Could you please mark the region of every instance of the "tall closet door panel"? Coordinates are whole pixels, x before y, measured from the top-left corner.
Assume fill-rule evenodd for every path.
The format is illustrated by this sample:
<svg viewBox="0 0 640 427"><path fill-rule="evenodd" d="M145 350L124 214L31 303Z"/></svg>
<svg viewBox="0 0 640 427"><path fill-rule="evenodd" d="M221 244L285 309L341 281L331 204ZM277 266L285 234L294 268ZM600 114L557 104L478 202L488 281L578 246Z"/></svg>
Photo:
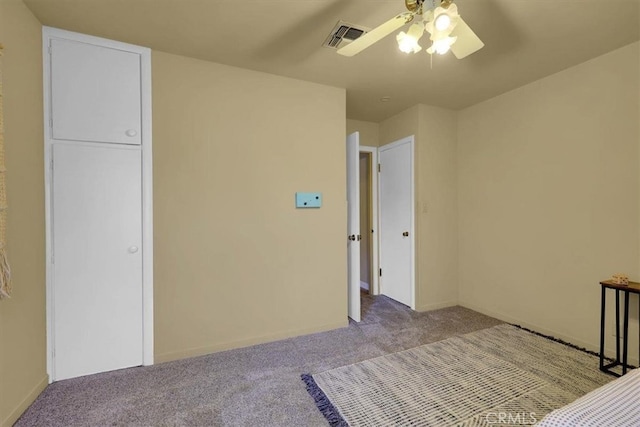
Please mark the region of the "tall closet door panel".
<svg viewBox="0 0 640 427"><path fill-rule="evenodd" d="M143 357L142 276L142 217L141 154L140 150L95 145L53 144L52 216L53 220L53 267L54 363L56 380L140 365Z"/></svg>
<svg viewBox="0 0 640 427"><path fill-rule="evenodd" d="M58 140L82 141L127 144L141 144L141 59L139 54L70 40L52 39L50 47L51 51L51 90L52 138Z"/></svg>

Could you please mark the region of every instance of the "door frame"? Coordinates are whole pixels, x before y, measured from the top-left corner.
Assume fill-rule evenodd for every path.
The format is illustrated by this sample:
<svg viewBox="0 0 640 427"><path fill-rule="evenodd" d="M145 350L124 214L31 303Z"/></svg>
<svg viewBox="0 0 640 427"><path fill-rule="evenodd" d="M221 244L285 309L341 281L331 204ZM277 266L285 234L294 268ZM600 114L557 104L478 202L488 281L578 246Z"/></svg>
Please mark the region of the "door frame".
<svg viewBox="0 0 640 427"><path fill-rule="evenodd" d="M415 136L411 135L378 147L378 153L394 148L400 145L408 143L410 147L410 165L409 163L411 181L410 182L410 228L409 232L411 237L410 240L410 294L410 309L416 310L416 276L415 272L416 268L416 245L415 222ZM384 249L379 245L379 265L382 265L382 260L384 256ZM381 208L380 200L378 197L378 212ZM378 187L382 178L378 178ZM378 241L380 238L380 233L378 233Z"/></svg>
<svg viewBox="0 0 640 427"><path fill-rule="evenodd" d="M374 231L371 234L371 272L370 295L380 295L379 280L379 257L378 253L379 241L379 231L378 212L379 208L378 201L378 147L366 146L361 145L359 152L370 154L371 168L370 182L371 190L371 205L369 206L371 213L371 222Z"/></svg>
<svg viewBox="0 0 640 427"><path fill-rule="evenodd" d="M43 56L44 148L45 205L46 295L47 368L50 384L55 377L53 358L53 302L52 223L52 146L54 142L52 138L52 124L50 90L50 40L56 38L92 44L104 47L138 53L141 59L141 122L142 178L142 281L143 365L153 365L154 359L153 269L153 187L152 152L151 51L147 48L59 29L43 26ZM114 144L92 143L87 143L113 146ZM79 141L74 144L84 144Z"/></svg>

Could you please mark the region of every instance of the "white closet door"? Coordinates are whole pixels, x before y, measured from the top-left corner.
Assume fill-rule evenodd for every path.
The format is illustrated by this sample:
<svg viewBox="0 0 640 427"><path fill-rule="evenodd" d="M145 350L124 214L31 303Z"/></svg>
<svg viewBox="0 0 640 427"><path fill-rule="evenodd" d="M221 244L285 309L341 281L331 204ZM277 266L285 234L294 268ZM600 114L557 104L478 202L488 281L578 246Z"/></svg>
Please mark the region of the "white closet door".
<svg viewBox="0 0 640 427"><path fill-rule="evenodd" d="M51 51L51 75L52 139L65 140L130 144L141 144L141 103L140 54L65 39L52 39L50 47Z"/></svg>
<svg viewBox="0 0 640 427"><path fill-rule="evenodd" d="M412 139L405 139L379 148L379 160L381 167L379 178L380 191L379 195L380 211L380 254L382 273L381 280L381 292L385 295L412 308L414 287L412 276L414 268L412 242L413 238L413 159Z"/></svg>
<svg viewBox="0 0 640 427"><path fill-rule="evenodd" d="M126 148L67 144L53 144L53 159L52 216L53 220L53 275L54 379L57 380L133 366L141 365L143 360L142 252L141 151Z"/></svg>

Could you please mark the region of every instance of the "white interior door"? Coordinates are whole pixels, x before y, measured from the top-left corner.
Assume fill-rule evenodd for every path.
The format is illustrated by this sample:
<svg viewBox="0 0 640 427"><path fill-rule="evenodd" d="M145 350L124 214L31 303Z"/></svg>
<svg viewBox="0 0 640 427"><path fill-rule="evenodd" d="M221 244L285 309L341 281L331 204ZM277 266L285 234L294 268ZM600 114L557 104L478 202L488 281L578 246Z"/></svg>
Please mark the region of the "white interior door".
<svg viewBox="0 0 640 427"><path fill-rule="evenodd" d="M346 145L347 155L347 193L348 215L347 237L348 257L348 316L358 323L361 319L360 304L360 221L359 207L360 203L359 190L359 133L355 132L347 137Z"/></svg>
<svg viewBox="0 0 640 427"><path fill-rule="evenodd" d="M381 293L391 298L415 309L414 284L414 230L413 137L409 137L379 148L380 171L379 175L380 237L380 263L382 271L380 279Z"/></svg>
<svg viewBox="0 0 640 427"><path fill-rule="evenodd" d="M141 54L72 40L52 39L50 44L51 54L51 79L52 139L65 140L135 144L141 144Z"/></svg>
<svg viewBox="0 0 640 427"><path fill-rule="evenodd" d="M53 144L52 194L53 242L53 379L57 380L139 365L143 363L142 242L142 214L141 153L139 149L71 144Z"/></svg>

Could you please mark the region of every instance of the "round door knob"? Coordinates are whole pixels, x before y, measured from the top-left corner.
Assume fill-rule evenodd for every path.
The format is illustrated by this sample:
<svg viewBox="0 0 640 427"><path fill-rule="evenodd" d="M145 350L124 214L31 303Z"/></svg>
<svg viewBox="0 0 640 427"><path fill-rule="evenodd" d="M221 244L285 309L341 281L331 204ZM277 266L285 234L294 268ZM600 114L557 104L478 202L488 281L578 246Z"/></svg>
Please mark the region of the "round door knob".
<svg viewBox="0 0 640 427"><path fill-rule="evenodd" d="M128 248L128 252L132 254L133 254L137 252L138 252L139 248L136 246L131 246Z"/></svg>
<svg viewBox="0 0 640 427"><path fill-rule="evenodd" d="M130 129L126 130L125 134L130 137L133 137L137 135L137 131L134 129Z"/></svg>

